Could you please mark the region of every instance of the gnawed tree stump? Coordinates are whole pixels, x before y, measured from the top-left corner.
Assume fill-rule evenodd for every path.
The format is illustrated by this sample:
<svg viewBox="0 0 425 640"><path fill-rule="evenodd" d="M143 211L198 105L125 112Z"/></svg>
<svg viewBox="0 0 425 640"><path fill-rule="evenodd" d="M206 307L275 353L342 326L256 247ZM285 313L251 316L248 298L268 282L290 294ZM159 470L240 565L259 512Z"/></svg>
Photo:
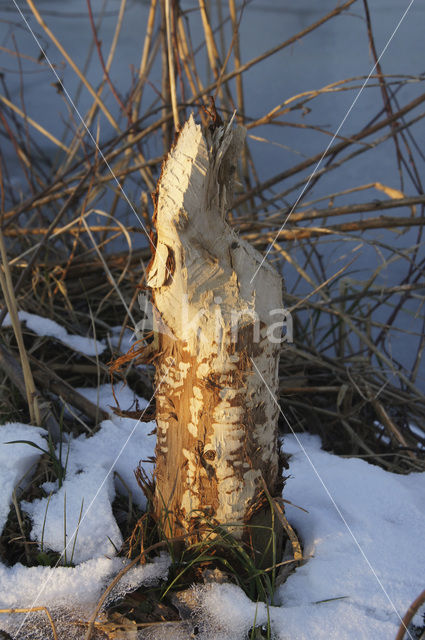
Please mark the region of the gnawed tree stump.
<svg viewBox="0 0 425 640"><path fill-rule="evenodd" d="M211 523L232 524L232 534L239 537L246 535L248 523L265 523L264 514L270 513L264 485L272 497L281 493L277 432L278 409L271 395L276 394L282 322L277 317L282 311L282 279L275 269L263 262L261 255L235 233L225 221L238 156L244 141L245 129L229 124L204 133L190 116L165 162L156 192L155 224L157 233L155 254L148 269L147 285L151 288L155 327L155 341L146 350L146 360L151 356L156 368L156 410L157 432L154 511L169 537L192 532L196 540Z"/></svg>

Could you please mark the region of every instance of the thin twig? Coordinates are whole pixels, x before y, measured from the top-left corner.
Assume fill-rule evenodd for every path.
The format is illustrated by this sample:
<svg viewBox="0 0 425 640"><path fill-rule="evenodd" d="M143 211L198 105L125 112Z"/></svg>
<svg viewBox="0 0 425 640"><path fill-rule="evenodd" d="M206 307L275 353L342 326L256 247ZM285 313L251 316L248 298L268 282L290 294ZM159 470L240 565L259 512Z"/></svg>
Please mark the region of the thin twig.
<svg viewBox="0 0 425 640"><path fill-rule="evenodd" d="M405 615L404 615L395 640L404 640L406 631L408 634L408 627L414 617L419 609L425 602L425 589L413 602L409 607Z"/></svg>
<svg viewBox="0 0 425 640"><path fill-rule="evenodd" d="M14 614L15 613L28 613L35 612L44 611L48 619L51 626L54 640L58 640L58 637L55 625L51 615L47 607L41 606L25 608L12 608L0 609L0 613Z"/></svg>

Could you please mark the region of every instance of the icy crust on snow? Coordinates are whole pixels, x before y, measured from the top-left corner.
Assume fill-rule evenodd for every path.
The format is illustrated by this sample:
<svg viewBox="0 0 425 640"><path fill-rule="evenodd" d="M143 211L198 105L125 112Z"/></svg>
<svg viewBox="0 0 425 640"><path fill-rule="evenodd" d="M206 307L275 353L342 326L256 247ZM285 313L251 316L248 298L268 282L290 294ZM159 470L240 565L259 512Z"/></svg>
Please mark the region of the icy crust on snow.
<svg viewBox="0 0 425 640"><path fill-rule="evenodd" d="M19 440L25 440L30 441L42 448L47 450L47 445L46 441L42 436L48 434L44 429L19 423L9 423L0 426L0 532L2 531L6 522L12 500L13 491L15 487L29 470L37 461L42 454L38 449L27 444L22 443L18 444L5 444L8 442Z"/></svg>
<svg viewBox="0 0 425 640"><path fill-rule="evenodd" d="M77 567L59 567L54 568L38 566L34 567L26 567L18 563L11 567L0 566L0 608L27 607L41 605L45 606L58 605L66 603L70 606L86 603L95 603L99 597L108 579L120 571L124 566L121 558L108 558L104 557L93 559L83 563ZM3 617L0 622L0 627L3 622ZM37 599L37 604L32 604Z"/></svg>
<svg viewBox="0 0 425 640"><path fill-rule="evenodd" d="M63 553L65 532L67 541L66 559L76 564L98 557L115 555L122 543L122 537L112 511L112 504L117 490L127 496L127 491L122 482L131 490L133 501L143 509L147 502L133 474L141 459L154 454L155 438L148 435L155 427L155 422L145 423L132 419L118 417L111 413L111 419L102 422L99 431L90 437L83 435L70 439L62 444L62 460L64 465L68 454L65 478L61 488L50 483L43 486L50 497L22 503L22 509L28 513L32 521L31 539L43 544L44 548ZM104 385L97 389L79 389L78 391L107 411L112 403L110 385ZM121 407L127 409L135 402L134 394L126 387L117 386L115 391ZM143 467L148 474L154 469L152 463L144 463ZM145 400L138 398L139 407L143 408L147 404ZM66 511L66 532L64 516ZM59 457L59 445L56 452Z"/></svg>
<svg viewBox="0 0 425 640"><path fill-rule="evenodd" d="M89 619L99 599L110 582L130 561L120 558L97 558L83 563L76 567L25 567L19 564L8 569L0 564L0 608L22 608L44 606L48 608L55 622L59 637L68 639L73 638L80 640L85 636L84 627L75 626L75 620ZM167 554L163 554L146 565L137 565L128 572L113 590L114 598L117 599L142 586L149 587L167 578L170 560ZM51 637L51 628L44 614L24 614L2 615L0 619L0 628L15 636L20 631L17 637L21 640L44 640Z"/></svg>
<svg viewBox="0 0 425 640"><path fill-rule="evenodd" d="M29 329L40 336L49 336L54 338L75 351L82 353L88 356L93 356L100 355L107 348L103 341L99 341L92 338L69 334L66 329L53 320L24 311L19 311L18 316L21 322L24 321ZM9 313L7 313L3 323L3 327L11 326L11 321Z"/></svg>
<svg viewBox="0 0 425 640"><path fill-rule="evenodd" d="M255 622L256 628L267 622L267 612L265 603L261 602L257 603L251 601L240 588L233 584L213 584L194 588L195 594L198 604L195 616L199 619L201 632L199 637L206 640L231 640L246 639Z"/></svg>
<svg viewBox="0 0 425 640"><path fill-rule="evenodd" d="M166 578L171 564L171 559L167 552L162 552L159 557L154 558L154 560L144 565L138 564L128 571L113 588L108 595L103 605L103 609L107 609L112 604L138 588L142 585L156 584L158 581Z"/></svg>

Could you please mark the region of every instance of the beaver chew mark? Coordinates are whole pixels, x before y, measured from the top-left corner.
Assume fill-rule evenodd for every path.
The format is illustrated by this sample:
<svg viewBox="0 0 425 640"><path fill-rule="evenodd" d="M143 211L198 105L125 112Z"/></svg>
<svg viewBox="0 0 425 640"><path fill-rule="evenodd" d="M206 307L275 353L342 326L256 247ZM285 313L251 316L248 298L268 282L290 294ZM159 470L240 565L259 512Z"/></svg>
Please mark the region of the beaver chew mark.
<svg viewBox="0 0 425 640"><path fill-rule="evenodd" d="M166 260L166 274L164 283L164 287L170 284L173 278L175 271L175 265L176 267L174 252L171 247L167 245L168 252L168 256Z"/></svg>

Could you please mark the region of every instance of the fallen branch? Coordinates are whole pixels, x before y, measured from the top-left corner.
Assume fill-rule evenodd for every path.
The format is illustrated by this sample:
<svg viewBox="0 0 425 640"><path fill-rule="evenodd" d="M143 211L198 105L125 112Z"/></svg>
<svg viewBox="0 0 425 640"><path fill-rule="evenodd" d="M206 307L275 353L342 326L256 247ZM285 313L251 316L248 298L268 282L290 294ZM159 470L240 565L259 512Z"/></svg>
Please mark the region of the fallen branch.
<svg viewBox="0 0 425 640"><path fill-rule="evenodd" d="M31 361L33 365L33 375L41 389L52 392L58 396L62 397L67 402L74 407L82 412L97 424L101 421L108 419L109 417L108 413L88 400L81 394L74 389L71 385L61 378L48 367L31 356Z"/></svg>

